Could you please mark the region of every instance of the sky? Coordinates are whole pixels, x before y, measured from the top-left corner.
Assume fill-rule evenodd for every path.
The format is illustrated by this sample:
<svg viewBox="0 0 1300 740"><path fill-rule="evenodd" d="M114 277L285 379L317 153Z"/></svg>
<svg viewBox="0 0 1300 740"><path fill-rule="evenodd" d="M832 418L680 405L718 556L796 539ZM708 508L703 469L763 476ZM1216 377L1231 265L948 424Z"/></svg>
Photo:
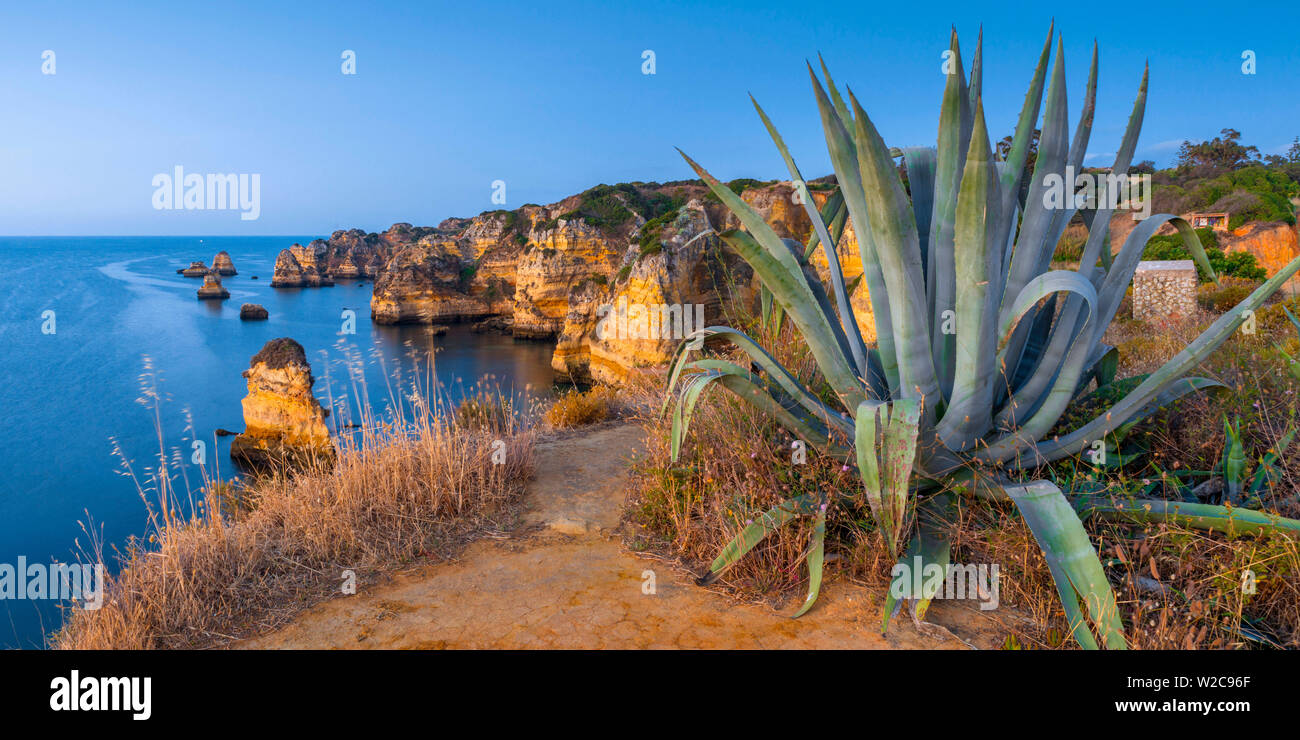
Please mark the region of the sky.
<svg viewBox="0 0 1300 740"><path fill-rule="evenodd" d="M685 179L693 175L672 147L679 146L719 177L786 178L782 162L746 97L751 92L774 119L807 177L831 172L804 61L823 53L837 82L852 88L891 146L933 145L943 84L942 59L952 25L959 31L967 65L982 23L985 31L984 103L995 139L1011 132L1052 16L1064 40L1072 127L1081 104L1093 39L1100 45L1100 93L1088 164L1107 164L1123 132L1145 61L1151 61L1150 95L1137 157L1167 165L1183 139L1204 140L1231 126L1265 153L1282 152L1300 132L1300 5L1290 2L1237 4L1182 2L1039 4L950 2L892 3L768 0L672 2L470 2L90 2L5 2L0 14L0 235L245 235L324 234L342 227L379 231L400 220L421 225L501 207L553 202L599 183ZM242 219L239 210L157 209L155 175L185 172L256 174L260 184L257 219ZM1255 74L1243 74L1243 52L1254 52ZM344 52L355 54L355 74L344 74ZM654 74L643 74L646 50L653 51Z"/></svg>

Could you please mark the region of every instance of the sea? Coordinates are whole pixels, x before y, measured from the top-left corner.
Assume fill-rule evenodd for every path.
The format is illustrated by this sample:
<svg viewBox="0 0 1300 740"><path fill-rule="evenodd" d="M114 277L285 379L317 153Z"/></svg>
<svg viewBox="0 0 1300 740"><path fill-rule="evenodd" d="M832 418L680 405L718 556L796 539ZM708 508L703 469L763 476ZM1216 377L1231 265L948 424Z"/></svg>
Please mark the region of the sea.
<svg viewBox="0 0 1300 740"><path fill-rule="evenodd" d="M435 377L441 396L450 403L486 384L520 397L543 398L555 391L550 363L553 344L471 332L467 325L454 325L441 337L422 325L383 326L370 322L371 279L341 280L333 287L288 289L270 287L275 258L282 248L316 239L315 235L264 237L0 237L0 410L0 580L7 565L84 561L99 542L109 572L117 568L115 555L131 537L148 537L148 507L128 469L141 479L155 466L160 448L189 467L179 489L200 487L195 460L205 462L208 473L227 480L241 473L229 459L230 436L216 436L216 430L243 431L242 408L249 359L271 338L291 337L303 345L317 382L313 392L338 420L356 419L365 402L379 416L392 412L414 380ZM71 602L0 597L0 647L42 649ZM201 279L182 277L176 271L199 259L210 266L216 252L228 251L239 274L221 279L231 298L219 301L196 299ZM242 303L259 303L269 311L269 321L242 321L239 316Z"/></svg>

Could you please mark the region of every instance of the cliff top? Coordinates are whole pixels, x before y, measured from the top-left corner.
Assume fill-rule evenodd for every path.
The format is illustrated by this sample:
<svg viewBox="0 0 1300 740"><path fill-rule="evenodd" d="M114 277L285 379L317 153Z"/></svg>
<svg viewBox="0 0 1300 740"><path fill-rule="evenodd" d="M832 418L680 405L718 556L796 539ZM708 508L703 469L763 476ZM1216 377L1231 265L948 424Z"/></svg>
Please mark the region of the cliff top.
<svg viewBox="0 0 1300 740"><path fill-rule="evenodd" d="M250 369L260 363L265 363L270 369L278 369L286 367L292 364L307 365L307 361L303 347L293 339L288 337L282 337L268 341L260 351L250 359Z"/></svg>

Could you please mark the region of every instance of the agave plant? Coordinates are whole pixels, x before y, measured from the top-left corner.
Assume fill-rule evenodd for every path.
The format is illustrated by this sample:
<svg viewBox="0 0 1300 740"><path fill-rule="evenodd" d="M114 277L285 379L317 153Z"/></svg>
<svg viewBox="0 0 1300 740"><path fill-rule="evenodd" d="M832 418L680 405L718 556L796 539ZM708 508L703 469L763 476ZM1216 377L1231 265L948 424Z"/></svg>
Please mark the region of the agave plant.
<svg viewBox="0 0 1300 740"><path fill-rule="evenodd" d="M693 409L705 388L719 385L760 409L816 450L857 467L864 489L793 497L756 518L724 549L701 582L715 578L767 535L802 515L816 518L809 556L810 590L800 614L812 606L820 585L827 506L836 499L867 500L891 551L908 563L947 565L951 553L939 520L950 491L1015 504L1043 550L1075 639L1086 648L1126 646L1115 597L1080 517L1092 515L1136 521L1166 520L1215 529L1300 528L1300 523L1246 510L1164 500L1125 500L1065 493L1049 481L1022 478L1050 461L1092 450L1186 393L1220 384L1205 378L1185 377L1300 267L1300 258L1282 269L1170 361L1093 419L1064 435L1047 437L1074 399L1114 381L1117 353L1100 340L1116 313L1149 238L1165 223L1175 227L1190 254L1213 276L1205 251L1189 224L1174 215L1154 215L1138 224L1113 256L1107 227L1113 211L1105 202L1053 204L1045 197L1054 179L1081 169L1092 125L1098 72L1095 44L1083 108L1071 140L1061 41L1048 76L1054 30L1049 30L1004 160L994 158L981 97L982 32L967 79L954 29L936 147L889 148L852 92L842 97L825 66L809 73L838 187L819 209L807 192L803 176L771 120L754 101L814 224L807 243L781 238L749 205L690 158L682 156L743 225L720 236L750 264L765 288L763 312L787 315L804 340L830 393L810 391L748 335L724 325L702 329L714 347L721 339L748 356L747 367L713 356L691 360L689 341L679 348L670 368L668 403L674 401L670 452L677 459ZM837 247L849 220L858 236L862 272L874 315L877 343L868 347L854 317ZM1054 248L1077 211L1091 228L1078 270L1050 270ZM1128 173L1144 114L1148 74L1144 72L1135 104L1110 172ZM890 588L921 615L939 583L930 577L917 593L907 578ZM829 287L814 272L808 259L819 246L827 258ZM1026 165L1041 107L1041 140L1032 173ZM890 596L883 626L903 602ZM897 158L906 165L907 185L900 178Z"/></svg>

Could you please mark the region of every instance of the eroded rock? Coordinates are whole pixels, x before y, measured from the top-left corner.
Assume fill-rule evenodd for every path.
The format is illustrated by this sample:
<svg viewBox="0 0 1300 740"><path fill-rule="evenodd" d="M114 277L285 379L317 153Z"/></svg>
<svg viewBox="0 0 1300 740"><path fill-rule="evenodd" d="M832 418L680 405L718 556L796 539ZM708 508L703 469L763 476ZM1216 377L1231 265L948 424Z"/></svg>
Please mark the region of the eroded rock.
<svg viewBox="0 0 1300 740"><path fill-rule="evenodd" d="M314 460L332 460L335 452L325 421L328 413L312 394L314 380L302 346L293 339L285 337L271 340L251 359L249 369L242 374L247 380L248 393L242 401L245 430L232 441L231 457L245 466L257 468L304 464Z"/></svg>

